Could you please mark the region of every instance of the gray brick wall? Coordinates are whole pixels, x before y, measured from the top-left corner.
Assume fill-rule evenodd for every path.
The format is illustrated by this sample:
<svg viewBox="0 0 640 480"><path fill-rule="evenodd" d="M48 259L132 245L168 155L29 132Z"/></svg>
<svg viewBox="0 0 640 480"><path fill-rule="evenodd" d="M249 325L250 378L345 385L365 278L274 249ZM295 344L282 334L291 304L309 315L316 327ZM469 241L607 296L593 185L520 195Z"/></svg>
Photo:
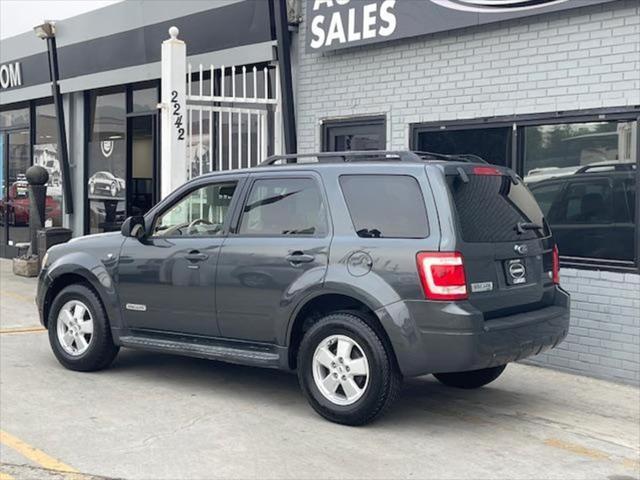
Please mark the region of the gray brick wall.
<svg viewBox="0 0 640 480"><path fill-rule="evenodd" d="M561 273L561 286L570 292L572 298L571 305L572 310L570 332L565 341L556 348L530 359L528 363L552 367L602 378L640 385L640 275L634 274L570 269L562 268Z"/></svg>
<svg viewBox="0 0 640 480"><path fill-rule="evenodd" d="M569 110L640 105L640 1L620 0L618 2L422 37L322 54L305 52L304 24L298 36L295 72L299 151L316 151L321 148L321 120L360 115L387 115L387 148L400 150L409 146L409 123ZM532 359L534 363L629 383L640 384L640 275L568 269L562 269L562 285L573 294L571 332L565 343L556 349Z"/></svg>

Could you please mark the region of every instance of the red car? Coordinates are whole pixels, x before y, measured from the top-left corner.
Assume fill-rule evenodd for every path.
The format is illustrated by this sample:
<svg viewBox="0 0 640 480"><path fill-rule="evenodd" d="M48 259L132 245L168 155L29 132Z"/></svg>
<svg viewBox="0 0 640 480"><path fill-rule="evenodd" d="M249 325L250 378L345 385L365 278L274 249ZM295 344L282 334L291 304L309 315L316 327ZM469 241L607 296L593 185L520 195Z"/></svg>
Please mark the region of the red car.
<svg viewBox="0 0 640 480"><path fill-rule="evenodd" d="M0 205L5 208L0 209L7 218L8 224L13 225L29 225L29 207L28 184L25 180L19 179L9 187L7 201L0 200ZM51 196L46 196L45 218L61 218L61 206L59 200Z"/></svg>

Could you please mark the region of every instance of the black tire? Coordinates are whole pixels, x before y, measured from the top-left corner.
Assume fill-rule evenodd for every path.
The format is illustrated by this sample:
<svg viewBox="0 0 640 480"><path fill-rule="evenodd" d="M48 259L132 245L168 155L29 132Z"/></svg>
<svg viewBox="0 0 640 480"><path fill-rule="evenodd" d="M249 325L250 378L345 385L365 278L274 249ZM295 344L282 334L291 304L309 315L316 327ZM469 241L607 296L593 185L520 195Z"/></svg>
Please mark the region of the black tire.
<svg viewBox="0 0 640 480"><path fill-rule="evenodd" d="M315 411L325 418L336 423L355 426L369 423L388 409L396 399L400 390L402 378L391 352L387 351L380 336L365 322L359 313L351 312L336 312L323 317L306 332L298 351L297 366L298 379L303 393ZM319 344L331 335L344 335L355 341L362 349L369 364L369 380L361 397L350 405L339 405L326 398L317 387L313 374L313 356Z"/></svg>
<svg viewBox="0 0 640 480"><path fill-rule="evenodd" d="M68 369L78 371L94 371L104 369L112 363L120 348L114 344L108 320L102 304L96 294L89 288L80 284L74 284L64 288L54 299L49 313L47 326L49 339L53 352L60 363ZM74 356L66 352L60 343L57 332L59 312L65 304L72 300L77 300L83 303L88 309L93 319L93 333L87 350L82 355Z"/></svg>
<svg viewBox="0 0 640 480"><path fill-rule="evenodd" d="M498 378L506 368L506 365L503 365L484 369L462 372L433 374L442 384L452 387L466 389L476 389L486 385L492 382Z"/></svg>

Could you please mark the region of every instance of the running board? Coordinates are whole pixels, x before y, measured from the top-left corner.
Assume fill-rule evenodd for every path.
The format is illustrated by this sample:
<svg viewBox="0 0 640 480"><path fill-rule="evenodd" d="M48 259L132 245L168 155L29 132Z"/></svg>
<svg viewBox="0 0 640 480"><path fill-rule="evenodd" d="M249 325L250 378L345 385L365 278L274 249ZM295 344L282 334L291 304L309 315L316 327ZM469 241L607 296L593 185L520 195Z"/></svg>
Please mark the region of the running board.
<svg viewBox="0 0 640 480"><path fill-rule="evenodd" d="M226 340L208 339L197 337L192 338L181 336L174 338L170 335L143 335L136 333L118 337L121 346L162 353L167 353L239 364L280 369L288 369L286 348L282 347L251 344Z"/></svg>

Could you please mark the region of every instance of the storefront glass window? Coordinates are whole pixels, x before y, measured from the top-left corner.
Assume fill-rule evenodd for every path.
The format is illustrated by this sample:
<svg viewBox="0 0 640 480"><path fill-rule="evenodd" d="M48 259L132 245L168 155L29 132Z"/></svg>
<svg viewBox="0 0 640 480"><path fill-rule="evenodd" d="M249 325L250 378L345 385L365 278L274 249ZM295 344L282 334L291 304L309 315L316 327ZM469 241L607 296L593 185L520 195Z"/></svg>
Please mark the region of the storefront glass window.
<svg viewBox="0 0 640 480"><path fill-rule="evenodd" d="M416 150L421 151L445 154L461 154L477 156L490 163L505 166L510 166L512 153L512 126L507 127L497 127L428 131L418 131L416 139Z"/></svg>
<svg viewBox="0 0 640 480"><path fill-rule="evenodd" d="M92 93L90 97L90 138L88 144L89 159L87 176L88 182L87 188L89 205L89 233L95 233L118 230L126 214L125 206L126 190L125 182L126 174L126 115L125 92L101 94Z"/></svg>
<svg viewBox="0 0 640 480"><path fill-rule="evenodd" d="M523 164L524 179L541 206L556 238L561 256L566 257L599 259L617 262L633 262L635 258L636 218L636 185L637 179L636 158L637 122L591 122L523 127L524 139Z"/></svg>
<svg viewBox="0 0 640 480"><path fill-rule="evenodd" d="M35 142L33 146L33 164L40 165L47 169L49 176L49 180L47 187L45 226L62 226L62 183L60 163L60 159L58 153L58 135L56 121L55 109L53 104L35 106Z"/></svg>
<svg viewBox="0 0 640 480"><path fill-rule="evenodd" d="M10 110L4 111L0 111L0 128L6 128L29 127L29 108L23 108L21 109Z"/></svg>
<svg viewBox="0 0 640 480"><path fill-rule="evenodd" d="M133 100L132 104L133 112L144 112L157 110L157 104L159 103L158 96L158 91L156 87L141 89L132 91L132 96Z"/></svg>

